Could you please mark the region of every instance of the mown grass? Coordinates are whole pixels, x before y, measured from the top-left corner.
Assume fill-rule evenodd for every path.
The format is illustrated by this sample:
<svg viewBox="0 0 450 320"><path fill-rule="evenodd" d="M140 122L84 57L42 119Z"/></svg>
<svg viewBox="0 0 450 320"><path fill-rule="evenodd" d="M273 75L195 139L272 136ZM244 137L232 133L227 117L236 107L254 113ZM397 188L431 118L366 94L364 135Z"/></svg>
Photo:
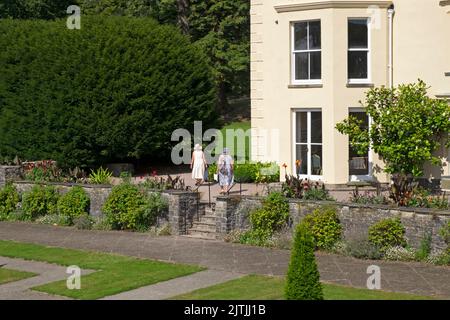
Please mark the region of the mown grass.
<svg viewBox="0 0 450 320"><path fill-rule="evenodd" d="M256 275L250 275L241 278L206 288L201 289L182 295L172 298L178 300L284 300L285 279L280 277L272 277ZM424 300L433 299L430 297L418 296L409 294L353 288L344 286L323 283L324 293L325 300Z"/></svg>
<svg viewBox="0 0 450 320"><path fill-rule="evenodd" d="M37 274L29 272L20 271L3 268L0 268L0 285L21 280L32 277L36 276Z"/></svg>
<svg viewBox="0 0 450 320"><path fill-rule="evenodd" d="M80 299L96 299L145 286L187 275L204 270L200 267L188 265L174 264L104 253L67 249L7 241L0 241L0 256L52 263L64 266L70 266L75 265L83 269L95 270L96 272L81 277L81 290L68 290L65 280L51 283L32 288L33 290Z"/></svg>

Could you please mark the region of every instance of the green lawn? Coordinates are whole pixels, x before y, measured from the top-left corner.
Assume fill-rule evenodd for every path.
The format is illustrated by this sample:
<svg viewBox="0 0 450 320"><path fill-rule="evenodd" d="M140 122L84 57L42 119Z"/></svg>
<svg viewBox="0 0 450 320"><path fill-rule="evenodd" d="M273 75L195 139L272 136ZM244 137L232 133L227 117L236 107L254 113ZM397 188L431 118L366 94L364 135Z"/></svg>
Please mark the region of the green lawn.
<svg viewBox="0 0 450 320"><path fill-rule="evenodd" d="M238 140L236 136L234 140L234 144L233 146L233 141L230 141L226 136L226 131L229 130L237 130L241 129L246 133L251 127L251 122L249 121L245 121L241 122L234 122L230 124L227 125L221 129L222 137L223 135L223 146L230 148L230 150L233 156L237 155L238 151ZM250 150L251 146L250 137L249 137L245 139L245 159L248 160L250 159ZM219 141L218 145L221 145L220 140Z"/></svg>
<svg viewBox="0 0 450 320"><path fill-rule="evenodd" d="M29 272L20 271L7 269L5 268L0 268L0 284L3 284L16 281L36 276L37 274Z"/></svg>
<svg viewBox="0 0 450 320"><path fill-rule="evenodd" d="M282 300L284 291L285 281L282 277L273 277L254 275L250 275L221 284L210 287L197 290L190 293L178 296L173 299L179 300ZM359 289L348 287L328 284L324 284L324 295L326 300L421 300L432 299L429 297L418 296L401 293L396 293L363 289Z"/></svg>
<svg viewBox="0 0 450 320"><path fill-rule="evenodd" d="M65 280L52 283L33 288L35 290L53 294L61 295L77 299L96 299L160 282L187 275L203 270L203 268L196 266L173 264L103 253L66 249L6 241L0 241L0 256L46 262L66 266L76 265L83 269L98 270L94 273L81 277L81 290L71 290L67 289Z"/></svg>

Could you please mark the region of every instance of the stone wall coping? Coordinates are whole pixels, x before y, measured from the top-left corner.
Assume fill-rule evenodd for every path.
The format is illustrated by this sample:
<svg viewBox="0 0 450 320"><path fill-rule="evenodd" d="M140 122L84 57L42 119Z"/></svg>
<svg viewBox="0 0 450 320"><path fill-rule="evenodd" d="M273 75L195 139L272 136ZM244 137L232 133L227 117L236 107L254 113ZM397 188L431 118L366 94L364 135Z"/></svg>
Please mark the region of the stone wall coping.
<svg viewBox="0 0 450 320"><path fill-rule="evenodd" d="M386 205L372 205L352 203L348 203L332 201L319 201L296 199L288 199L289 203L300 203L309 204L328 205L332 205L344 207L363 208L367 208L383 210L392 210L404 212L409 212L430 215L434 215L438 214L441 215L450 216L450 210L444 210L424 208L403 207L399 207ZM266 197L256 196L221 196L216 199L222 201L234 200L238 197L242 200L246 199L251 200L262 200Z"/></svg>
<svg viewBox="0 0 450 320"><path fill-rule="evenodd" d="M3 168L21 168L21 166L19 165L0 165L0 169Z"/></svg>

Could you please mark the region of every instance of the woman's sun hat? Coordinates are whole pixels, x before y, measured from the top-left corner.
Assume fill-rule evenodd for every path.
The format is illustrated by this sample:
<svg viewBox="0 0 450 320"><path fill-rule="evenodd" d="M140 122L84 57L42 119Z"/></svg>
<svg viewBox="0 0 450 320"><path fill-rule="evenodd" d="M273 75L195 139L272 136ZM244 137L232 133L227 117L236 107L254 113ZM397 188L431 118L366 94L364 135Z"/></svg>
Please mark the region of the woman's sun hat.
<svg viewBox="0 0 450 320"><path fill-rule="evenodd" d="M223 150L223 154L226 155L230 154L229 153L229 148L224 148Z"/></svg>
<svg viewBox="0 0 450 320"><path fill-rule="evenodd" d="M202 150L202 146L200 144L196 144L194 148L195 151L198 151Z"/></svg>

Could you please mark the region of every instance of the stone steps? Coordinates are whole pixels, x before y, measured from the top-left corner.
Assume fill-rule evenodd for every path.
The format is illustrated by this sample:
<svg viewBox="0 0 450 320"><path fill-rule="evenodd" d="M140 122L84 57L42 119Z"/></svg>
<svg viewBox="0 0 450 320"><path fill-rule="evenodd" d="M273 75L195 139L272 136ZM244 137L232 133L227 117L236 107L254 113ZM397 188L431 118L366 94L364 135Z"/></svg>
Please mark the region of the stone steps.
<svg viewBox="0 0 450 320"><path fill-rule="evenodd" d="M214 207L210 207L206 204L202 204L200 208L200 213L199 220L194 220L192 226L193 227L188 228L186 237L199 239L212 240L217 240L216 225L216 219Z"/></svg>

